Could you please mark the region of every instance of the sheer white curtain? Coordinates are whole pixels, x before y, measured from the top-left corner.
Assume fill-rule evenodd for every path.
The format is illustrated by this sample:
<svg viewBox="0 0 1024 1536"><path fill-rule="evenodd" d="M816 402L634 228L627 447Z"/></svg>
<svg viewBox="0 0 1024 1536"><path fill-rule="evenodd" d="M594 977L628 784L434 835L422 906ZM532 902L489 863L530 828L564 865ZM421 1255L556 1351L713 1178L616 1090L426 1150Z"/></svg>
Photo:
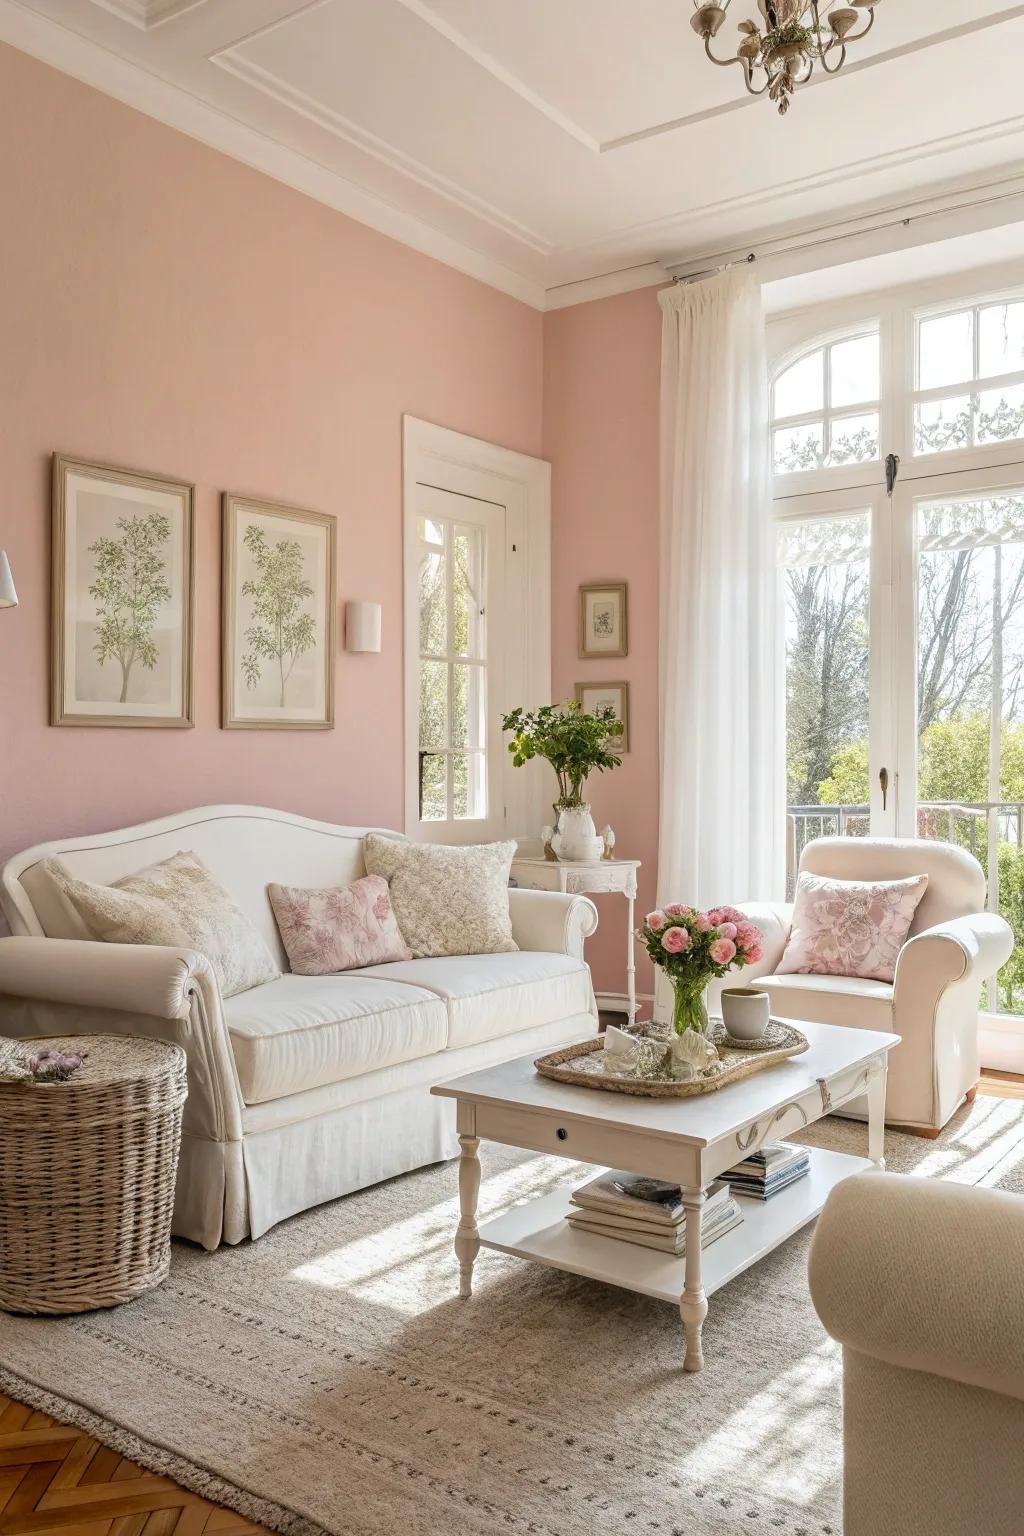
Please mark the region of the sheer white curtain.
<svg viewBox="0 0 1024 1536"><path fill-rule="evenodd" d="M705 906L754 899L784 899L785 884L783 635L771 513L765 330L759 283L749 272L736 272L661 292L663 327L661 441L661 775L658 902L676 900Z"/></svg>

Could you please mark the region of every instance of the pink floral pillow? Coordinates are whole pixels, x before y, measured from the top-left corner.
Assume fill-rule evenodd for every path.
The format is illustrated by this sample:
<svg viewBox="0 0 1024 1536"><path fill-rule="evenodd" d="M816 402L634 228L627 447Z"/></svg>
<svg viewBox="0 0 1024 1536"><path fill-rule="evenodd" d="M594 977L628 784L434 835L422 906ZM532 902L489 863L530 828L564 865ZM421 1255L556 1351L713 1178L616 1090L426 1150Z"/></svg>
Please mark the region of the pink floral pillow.
<svg viewBox="0 0 1024 1536"><path fill-rule="evenodd" d="M292 972L301 975L326 975L354 968L413 958L394 916L387 880L371 874L344 888L308 890L269 884L268 893Z"/></svg>
<svg viewBox="0 0 1024 1536"><path fill-rule="evenodd" d="M803 873L799 874L791 934L776 974L799 973L859 977L892 983L900 950L906 942L917 906L926 892L927 874L888 882L846 881Z"/></svg>

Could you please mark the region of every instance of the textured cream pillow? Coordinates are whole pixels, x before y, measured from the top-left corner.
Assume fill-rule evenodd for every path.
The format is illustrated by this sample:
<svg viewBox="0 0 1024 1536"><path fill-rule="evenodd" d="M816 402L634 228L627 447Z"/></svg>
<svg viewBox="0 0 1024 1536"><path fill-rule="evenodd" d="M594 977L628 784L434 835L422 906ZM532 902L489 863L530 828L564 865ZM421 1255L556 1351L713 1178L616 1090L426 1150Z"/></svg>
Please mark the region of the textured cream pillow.
<svg viewBox="0 0 1024 1536"><path fill-rule="evenodd" d="M362 840L367 873L383 876L389 882L392 906L402 933L415 958L509 952L519 949L512 936L507 880L517 844L512 841L479 846L461 847L408 843L371 832Z"/></svg>
<svg viewBox="0 0 1024 1536"><path fill-rule="evenodd" d="M107 885L76 879L58 859L46 860L43 867L95 938L114 943L161 945L194 949L207 956L225 998L279 977L280 971L262 936L193 852L178 852L169 858Z"/></svg>

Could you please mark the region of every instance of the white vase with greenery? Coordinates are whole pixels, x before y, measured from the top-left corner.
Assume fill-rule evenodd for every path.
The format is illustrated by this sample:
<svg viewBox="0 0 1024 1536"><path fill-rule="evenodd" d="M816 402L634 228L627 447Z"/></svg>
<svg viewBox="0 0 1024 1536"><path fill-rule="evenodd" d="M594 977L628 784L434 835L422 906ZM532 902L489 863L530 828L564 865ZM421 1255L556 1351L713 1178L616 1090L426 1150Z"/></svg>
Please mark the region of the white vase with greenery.
<svg viewBox="0 0 1024 1536"><path fill-rule="evenodd" d="M569 862L598 862L602 856L605 844L597 832L584 792L587 778L593 772L612 771L620 765L621 757L613 750L623 732L623 726L608 705L593 714L584 712L577 701L570 701L560 706L544 706L531 713L518 708L503 718L503 729L512 733L509 750L517 767L539 756L550 763L558 780L558 797L554 804L556 831L551 844L558 860Z"/></svg>

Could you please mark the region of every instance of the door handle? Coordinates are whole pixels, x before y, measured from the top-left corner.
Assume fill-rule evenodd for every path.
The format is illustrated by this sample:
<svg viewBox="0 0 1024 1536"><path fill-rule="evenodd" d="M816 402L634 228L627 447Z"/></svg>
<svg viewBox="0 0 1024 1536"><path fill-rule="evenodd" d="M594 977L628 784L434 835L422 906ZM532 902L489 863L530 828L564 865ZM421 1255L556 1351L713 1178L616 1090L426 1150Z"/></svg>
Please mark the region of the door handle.
<svg viewBox="0 0 1024 1536"><path fill-rule="evenodd" d="M883 767L879 773L879 781L882 793L882 807L883 811L887 809L887 798L889 783L889 774L887 768Z"/></svg>

